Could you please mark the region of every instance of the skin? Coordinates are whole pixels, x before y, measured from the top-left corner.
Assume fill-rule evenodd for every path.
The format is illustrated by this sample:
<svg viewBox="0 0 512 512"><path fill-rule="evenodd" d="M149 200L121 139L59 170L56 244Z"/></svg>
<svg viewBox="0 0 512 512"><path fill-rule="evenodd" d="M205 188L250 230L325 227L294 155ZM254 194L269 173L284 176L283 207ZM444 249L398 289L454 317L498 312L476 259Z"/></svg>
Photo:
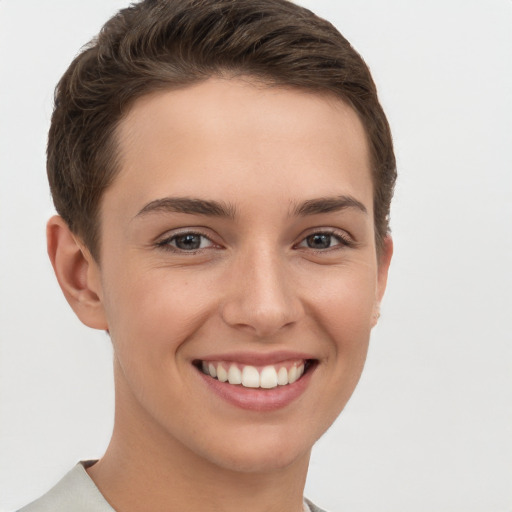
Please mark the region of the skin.
<svg viewBox="0 0 512 512"><path fill-rule="evenodd" d="M141 510L201 510L207 502L210 510L284 511L299 512L311 447L341 412L356 386L365 361L371 329L376 322L392 252L389 236L377 257L372 206L373 193L366 136L356 113L339 99L291 89L265 87L246 80L211 79L201 84L176 91L161 92L139 99L118 128L122 160L121 171L102 199L100 262L95 261L58 215L48 223L48 249L60 284L74 311L87 326L110 331L115 355L116 415L113 437L105 456L87 471L107 499L118 512ZM245 410L225 401L209 389L193 362L220 354L273 354L279 351L300 352L317 361L302 394L286 406L270 411ZM175 203L154 203L167 197L215 201L224 207L226 215L175 211ZM177 234L200 233L200 250L179 249ZM313 234L323 234L324 248L310 247Z"/></svg>

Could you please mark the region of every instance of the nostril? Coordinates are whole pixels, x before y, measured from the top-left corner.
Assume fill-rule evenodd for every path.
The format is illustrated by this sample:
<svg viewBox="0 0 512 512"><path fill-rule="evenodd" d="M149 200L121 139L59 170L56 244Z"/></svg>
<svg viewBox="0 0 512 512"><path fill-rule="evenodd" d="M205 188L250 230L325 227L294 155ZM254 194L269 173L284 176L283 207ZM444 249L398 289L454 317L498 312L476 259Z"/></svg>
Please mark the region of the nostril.
<svg viewBox="0 0 512 512"><path fill-rule="evenodd" d="M225 306L222 317L229 326L246 331L261 338L269 337L285 328L289 328L295 325L300 315L289 309L264 307L264 308L253 307L249 304L245 305L239 303Z"/></svg>
<svg viewBox="0 0 512 512"><path fill-rule="evenodd" d="M236 287L232 288L221 307L221 315L225 323L232 327L250 332L260 337L268 337L284 328L294 325L304 314L304 307L295 292L296 288L283 275L283 269L277 268L275 260L269 263L268 258L264 257L265 261L259 259L246 268L242 279L236 280Z"/></svg>

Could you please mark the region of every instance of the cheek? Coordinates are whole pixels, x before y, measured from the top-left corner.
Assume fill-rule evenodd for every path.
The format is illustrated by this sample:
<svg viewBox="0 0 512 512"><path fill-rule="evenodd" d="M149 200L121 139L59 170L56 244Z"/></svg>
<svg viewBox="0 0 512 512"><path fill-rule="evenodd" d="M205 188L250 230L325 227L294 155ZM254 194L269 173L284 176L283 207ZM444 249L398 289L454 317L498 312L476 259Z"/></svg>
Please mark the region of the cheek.
<svg viewBox="0 0 512 512"><path fill-rule="evenodd" d="M174 354L193 332L201 325L211 308L211 300L206 287L198 288L195 283L182 276L174 274L165 269L150 269L139 273L140 278L129 281L116 279L111 293L106 295L107 312L111 334L118 356L125 353L138 360L151 359L160 364Z"/></svg>
<svg viewBox="0 0 512 512"><path fill-rule="evenodd" d="M321 287L322 291L314 309L315 324L321 327L324 332L322 338L329 348L326 352L328 356L324 362L326 369L326 373L332 377L329 386L330 392L325 392L317 404L319 411L324 411L327 420L324 426L326 428L336 419L352 395L361 376L365 362L368 350L375 294L375 280L372 276L372 272L366 273L361 272L333 276Z"/></svg>
<svg viewBox="0 0 512 512"><path fill-rule="evenodd" d="M167 404L162 410L182 410L184 406L180 401L182 397L191 396L186 387L191 367L190 362L184 355L188 342L203 325L211 310L211 302L203 294L197 293L196 286L185 279L181 279L175 275L170 279L171 272L161 269L153 269L141 273L141 277L128 283L124 280L111 280L112 288L106 298L108 312L110 332L118 368L116 376L116 387L126 390L118 395L124 400L134 397L135 401L141 404L156 417L163 404Z"/></svg>
<svg viewBox="0 0 512 512"><path fill-rule="evenodd" d="M344 405L352 393L360 377L366 358L371 330L376 287L376 280L375 273L366 267L362 267L359 271L341 271L335 273L319 287L316 307L312 308L315 322L317 326L321 326L325 333L331 356L327 358L326 363L335 377L334 387L338 391L331 397L334 402Z"/></svg>
<svg viewBox="0 0 512 512"><path fill-rule="evenodd" d="M333 269L330 275L325 276L317 287L314 297L315 304L314 308L319 322L337 343L339 349L348 349L353 345L358 346L363 338L368 337L371 327L372 316L375 303L376 291L376 273L364 265L360 268L350 269Z"/></svg>

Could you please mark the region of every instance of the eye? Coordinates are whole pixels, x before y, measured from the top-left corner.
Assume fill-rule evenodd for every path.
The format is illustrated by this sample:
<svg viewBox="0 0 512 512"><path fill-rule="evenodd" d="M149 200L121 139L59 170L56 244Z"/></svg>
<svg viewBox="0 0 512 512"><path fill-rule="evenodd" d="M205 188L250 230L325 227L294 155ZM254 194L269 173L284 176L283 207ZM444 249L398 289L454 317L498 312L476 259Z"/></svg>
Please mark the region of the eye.
<svg viewBox="0 0 512 512"><path fill-rule="evenodd" d="M304 238L296 247L307 248L317 250L324 250L333 248L339 246L351 246L351 241L342 235L329 232L315 232Z"/></svg>
<svg viewBox="0 0 512 512"><path fill-rule="evenodd" d="M214 246L214 243L207 237L199 233L185 232L170 237L158 242L158 246L163 248L188 252L192 252Z"/></svg>

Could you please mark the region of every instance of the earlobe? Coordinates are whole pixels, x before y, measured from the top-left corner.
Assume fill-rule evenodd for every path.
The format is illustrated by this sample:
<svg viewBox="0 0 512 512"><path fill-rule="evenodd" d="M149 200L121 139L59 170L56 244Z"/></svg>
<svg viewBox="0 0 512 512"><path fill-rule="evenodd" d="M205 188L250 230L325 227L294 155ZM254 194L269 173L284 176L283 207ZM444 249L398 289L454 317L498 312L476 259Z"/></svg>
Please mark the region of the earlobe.
<svg viewBox="0 0 512 512"><path fill-rule="evenodd" d="M68 302L79 319L87 326L98 329L107 330L108 326L104 310L99 275L99 267L83 244L79 242L70 230L65 221L59 216L54 216L47 222L47 250L59 284Z"/></svg>
<svg viewBox="0 0 512 512"><path fill-rule="evenodd" d="M373 315L372 318L372 328L376 325L380 316L380 305L386 289L388 273L393 253L393 241L390 235L388 234L383 241L381 249L378 255L378 270L377 281L376 296Z"/></svg>

